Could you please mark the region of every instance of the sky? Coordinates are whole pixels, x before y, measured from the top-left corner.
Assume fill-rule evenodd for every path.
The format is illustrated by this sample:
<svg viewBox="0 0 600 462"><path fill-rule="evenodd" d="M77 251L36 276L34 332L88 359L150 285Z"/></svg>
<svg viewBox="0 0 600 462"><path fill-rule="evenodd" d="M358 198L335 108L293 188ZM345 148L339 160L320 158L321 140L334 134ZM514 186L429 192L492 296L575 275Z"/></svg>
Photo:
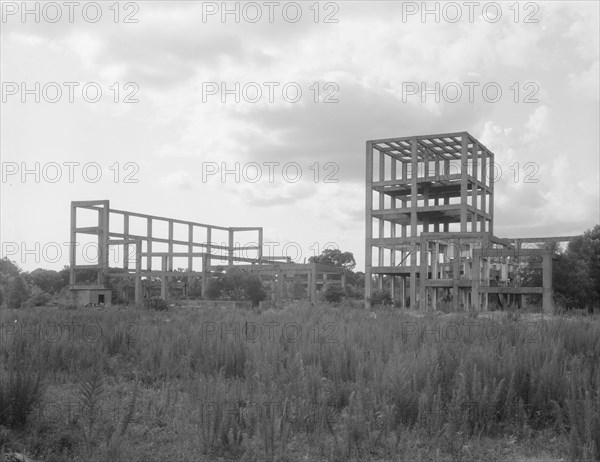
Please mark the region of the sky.
<svg viewBox="0 0 600 462"><path fill-rule="evenodd" d="M58 270L68 263L70 201L109 200L112 208L224 226L262 226L270 252L301 262L330 246L354 253L359 271L364 269L365 200L365 141L373 139L467 131L495 153L496 168L494 233L500 237L530 237L579 234L599 223L599 139L599 2L592 2L392 2L358 1L322 2L133 2L2 2L0 57L2 89L0 136L2 175L0 186L0 252L28 272L39 267Z"/></svg>

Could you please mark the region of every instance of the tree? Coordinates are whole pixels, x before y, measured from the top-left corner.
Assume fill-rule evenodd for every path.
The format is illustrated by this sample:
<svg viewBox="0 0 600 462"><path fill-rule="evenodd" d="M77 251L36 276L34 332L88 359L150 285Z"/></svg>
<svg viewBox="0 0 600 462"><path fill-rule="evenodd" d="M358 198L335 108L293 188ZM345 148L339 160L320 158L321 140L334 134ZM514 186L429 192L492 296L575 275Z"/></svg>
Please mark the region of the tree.
<svg viewBox="0 0 600 462"><path fill-rule="evenodd" d="M67 265L65 265L62 270L61 269L58 273L62 279L63 287L68 286L70 283L70 267Z"/></svg>
<svg viewBox="0 0 600 462"><path fill-rule="evenodd" d="M11 276L13 277L19 275L21 272L21 268L13 262L6 257L0 259L0 274L7 276Z"/></svg>
<svg viewBox="0 0 600 462"><path fill-rule="evenodd" d="M295 299L301 299L306 297L306 291L305 284L302 282L297 280L293 282L292 291L292 297Z"/></svg>
<svg viewBox="0 0 600 462"><path fill-rule="evenodd" d="M355 272L348 272L346 276L346 281L348 285L351 285L364 290L365 282L365 275L362 271L359 271Z"/></svg>
<svg viewBox="0 0 600 462"><path fill-rule="evenodd" d="M191 282L189 287L188 294L191 297L197 298L202 296L202 283L201 278L197 277L194 277Z"/></svg>
<svg viewBox="0 0 600 462"><path fill-rule="evenodd" d="M26 307L41 306L47 305L51 300L51 295L41 289L37 286L33 286L31 289L31 293L25 304Z"/></svg>
<svg viewBox="0 0 600 462"><path fill-rule="evenodd" d="M211 300L215 300L223 296L223 276L221 275L211 277L207 284L206 290L204 296L207 299Z"/></svg>
<svg viewBox="0 0 600 462"><path fill-rule="evenodd" d="M20 274L21 270L15 263L11 261L6 257L0 259L0 305L7 299L10 286L14 278Z"/></svg>
<svg viewBox="0 0 600 462"><path fill-rule="evenodd" d="M350 252L343 252L338 249L326 249L318 256L313 256L309 258L309 262L314 263L318 263L333 266L342 267L350 271L351 271L355 268L356 264L353 254Z"/></svg>
<svg viewBox="0 0 600 462"><path fill-rule="evenodd" d="M249 298L253 305L257 306L261 300L262 302L266 297L266 293L263 287L262 282L256 275L247 275L244 282L244 289L246 297Z"/></svg>
<svg viewBox="0 0 600 462"><path fill-rule="evenodd" d="M64 282L61 274L55 271L38 268L29 274L29 277L32 283L43 291L50 294L54 294L60 291L64 286Z"/></svg>
<svg viewBox="0 0 600 462"><path fill-rule="evenodd" d="M207 285L205 297L208 299L251 300L254 306L267 297L261 281L257 276L236 268L230 268L227 272L213 275Z"/></svg>
<svg viewBox="0 0 600 462"><path fill-rule="evenodd" d="M16 275L13 279L9 286L8 290L7 299L7 304L8 308L17 309L21 308L24 302L28 299L29 295L29 290L26 283L24 279L21 275Z"/></svg>
<svg viewBox="0 0 600 462"><path fill-rule="evenodd" d="M341 302L345 295L345 290L341 286L335 285L329 285L325 291L324 297L327 302L333 303L337 303Z"/></svg>
<svg viewBox="0 0 600 462"><path fill-rule="evenodd" d="M591 313L600 303L600 224L571 240L565 251L561 252L556 243L547 244L546 248L553 250L555 254L552 275L553 293L555 300L562 304L567 308L587 308ZM542 283L541 258L536 257L530 259L525 266L521 269L522 285L540 287Z"/></svg>
<svg viewBox="0 0 600 462"><path fill-rule="evenodd" d="M369 301L371 307L383 305L390 305L392 302L391 294L386 290L381 291L379 290L373 290Z"/></svg>
<svg viewBox="0 0 600 462"><path fill-rule="evenodd" d="M558 256L558 260L555 264L555 270L553 275L554 291L557 299L561 301L569 308L587 308L591 312L599 307L600 301L600 225L597 225L570 241L564 254Z"/></svg>

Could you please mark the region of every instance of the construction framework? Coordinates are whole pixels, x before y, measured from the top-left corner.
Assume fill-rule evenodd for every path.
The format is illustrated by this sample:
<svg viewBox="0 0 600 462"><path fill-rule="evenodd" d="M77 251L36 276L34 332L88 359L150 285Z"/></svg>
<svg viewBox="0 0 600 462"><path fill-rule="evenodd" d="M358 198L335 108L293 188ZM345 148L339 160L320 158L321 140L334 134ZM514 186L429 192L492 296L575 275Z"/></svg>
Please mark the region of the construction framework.
<svg viewBox="0 0 600 462"><path fill-rule="evenodd" d="M89 284L77 284L77 271L93 269L97 271L96 291L105 291L108 278L123 278L134 281L134 299L137 304L144 298L142 280L157 277L160 281L160 297L169 298L169 280L184 275L190 283L193 278L201 278L201 290L204 295L211 274L223 266L240 268L259 275L263 281L269 280L275 299L281 298L285 292L285 282L301 280L311 301L316 301L317 290L326 288L330 284L345 284L345 274L342 268L312 263L306 264L295 264L286 256L263 256L263 227L226 227L114 209L110 208L109 200L71 201L70 250L70 286L72 291L91 290ZM80 234L96 235L97 256L92 263L78 264L77 255ZM93 226L78 227L78 213L81 209L94 211L98 215ZM109 256L113 247L120 247L123 252L112 252L124 256L119 261L109 262ZM184 272L175 270L174 258L186 259L186 268ZM237 244L236 233L250 233L244 245ZM142 220L143 230L131 230L132 219ZM159 223L166 225L167 233L161 237L156 230ZM226 235L224 242L220 242L214 235L218 232ZM188 239L176 239L176 231L183 232ZM123 226L119 231L112 228L117 220ZM225 265L214 265L213 260L223 261ZM159 246L166 246L166 250L155 250Z"/></svg>
<svg viewBox="0 0 600 462"><path fill-rule="evenodd" d="M384 290L384 277L390 278L390 294L395 301L400 296L400 307L417 306L421 309L436 309L440 298L450 303L454 311L465 309L479 310L488 308L488 294L543 294L543 311L552 312L552 250L524 248L523 244L570 241L572 236L518 239L504 239L494 236L494 192L495 172L494 153L467 132L451 133L372 140L366 142L366 194L365 305L369 306L372 294L373 275L379 290ZM524 258L542 258L543 282L542 287L521 287L516 275Z"/></svg>

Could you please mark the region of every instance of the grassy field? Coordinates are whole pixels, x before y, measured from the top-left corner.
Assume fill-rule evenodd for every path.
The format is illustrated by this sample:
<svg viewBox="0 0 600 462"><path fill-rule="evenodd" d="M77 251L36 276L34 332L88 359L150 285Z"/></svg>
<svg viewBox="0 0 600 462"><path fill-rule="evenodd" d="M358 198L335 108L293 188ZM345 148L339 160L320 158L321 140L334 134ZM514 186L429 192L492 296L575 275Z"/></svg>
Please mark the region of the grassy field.
<svg viewBox="0 0 600 462"><path fill-rule="evenodd" d="M598 317L537 319L456 315L425 316L388 311L367 312L352 306L313 306L299 304L277 312L226 311L173 307L164 313L120 307L73 310L46 307L17 311L1 310L0 446L3 452L18 451L35 460L52 461L220 461L338 461L437 460L458 461L551 460L600 460L600 325Z"/></svg>

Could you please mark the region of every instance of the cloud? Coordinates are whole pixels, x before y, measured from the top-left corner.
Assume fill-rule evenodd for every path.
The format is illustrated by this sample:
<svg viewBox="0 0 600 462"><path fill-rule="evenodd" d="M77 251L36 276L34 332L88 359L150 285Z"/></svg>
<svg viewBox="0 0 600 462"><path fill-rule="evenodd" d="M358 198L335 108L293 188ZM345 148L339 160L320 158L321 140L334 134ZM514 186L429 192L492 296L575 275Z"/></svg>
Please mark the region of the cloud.
<svg viewBox="0 0 600 462"><path fill-rule="evenodd" d="M186 190L192 188L192 178L190 174L184 171L179 171L171 173L164 176L160 180L160 185L171 188L178 188Z"/></svg>
<svg viewBox="0 0 600 462"><path fill-rule="evenodd" d="M107 3L100 23L57 24L13 21L2 25L2 77L4 81L99 81L110 101L96 104L21 104L18 96L2 108L2 156L21 161L99 161L107 173L103 184L2 185L3 212L28 209L39 222L67 222L69 200L110 197L115 207L226 225L264 225L266 234L292 240L336 240L361 261L364 235L365 140L419 134L469 131L495 153L503 174L496 186L496 227L499 235L564 234L580 231L598 219L598 87L598 2L546 2L539 5L538 23L514 22L508 2L498 23L485 22L478 13L474 22L421 21L419 15L403 23L401 2L332 2L339 23L315 23L307 2L301 22L224 22L218 17L202 22L202 3L140 2L137 24L114 23ZM304 177L296 184L284 181L279 168L275 182L241 183L202 180L202 167L209 162L236 164L275 162L300 164ZM497 103L485 102L477 92L475 102L435 102L432 95L406 97L403 84L413 82L433 88L435 84L494 81L503 87L503 98ZM203 95L203 85L211 81L229 86L278 81L275 102L221 101L221 95ZM16 221L2 220L3 239L39 239L35 224L25 216ZM109 87L114 82L139 84L139 104L113 104ZM107 168L115 163L135 162L139 167L138 184L115 184ZM285 83L297 83L304 91L299 103L288 103L280 94ZM524 103L527 81L536 83L538 103ZM48 240L65 240L64 226L48 227ZM339 183L324 183L324 177L332 171ZM340 102L323 103L326 94ZM510 87L518 83L519 99ZM538 183L525 183L527 174ZM312 181L316 169L320 181ZM326 12L320 3L321 19Z"/></svg>
<svg viewBox="0 0 600 462"><path fill-rule="evenodd" d="M543 105L535 109L533 113L530 116L525 126L526 132L522 137L524 143L532 143L536 142L549 133L549 126L550 110L547 106Z"/></svg>
<svg viewBox="0 0 600 462"><path fill-rule="evenodd" d="M572 73L568 75L568 84L570 92L576 96L587 98L591 100L599 100L600 86L600 60L595 60L587 70L585 70L578 74Z"/></svg>

